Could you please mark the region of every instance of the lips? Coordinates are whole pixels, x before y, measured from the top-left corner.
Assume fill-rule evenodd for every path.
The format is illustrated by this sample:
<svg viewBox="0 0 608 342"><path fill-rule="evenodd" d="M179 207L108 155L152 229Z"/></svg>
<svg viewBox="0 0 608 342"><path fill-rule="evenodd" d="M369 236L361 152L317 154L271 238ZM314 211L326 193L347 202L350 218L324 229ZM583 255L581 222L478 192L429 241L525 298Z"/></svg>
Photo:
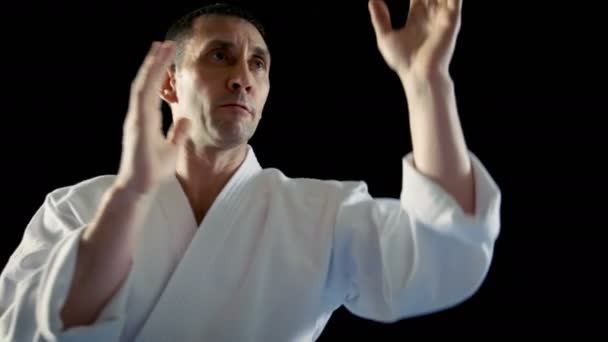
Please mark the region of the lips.
<svg viewBox="0 0 608 342"><path fill-rule="evenodd" d="M251 110L246 105L238 103L228 103L221 106L219 107L237 107L241 108L250 113L251 113Z"/></svg>

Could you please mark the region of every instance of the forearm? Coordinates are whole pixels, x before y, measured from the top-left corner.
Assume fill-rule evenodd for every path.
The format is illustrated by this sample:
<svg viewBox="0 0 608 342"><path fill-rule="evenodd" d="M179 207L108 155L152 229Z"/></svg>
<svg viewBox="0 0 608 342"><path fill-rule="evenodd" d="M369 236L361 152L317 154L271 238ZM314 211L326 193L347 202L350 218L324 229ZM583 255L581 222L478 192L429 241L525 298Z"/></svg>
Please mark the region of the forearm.
<svg viewBox="0 0 608 342"><path fill-rule="evenodd" d="M455 198L465 212L470 214L474 212L475 204L474 178L465 140L458 114L453 81L448 75L441 74L420 78L400 76L407 97L414 161L414 166L423 174L432 179L440 185Z"/></svg>
<svg viewBox="0 0 608 342"><path fill-rule="evenodd" d="M87 227L80 240L74 276L68 296L62 309L61 314L65 329L75 326L91 324L125 281L130 271L133 256L134 244L139 229L149 208L149 199L136 196L125 190L121 190L113 187L105 193L98 211Z"/></svg>

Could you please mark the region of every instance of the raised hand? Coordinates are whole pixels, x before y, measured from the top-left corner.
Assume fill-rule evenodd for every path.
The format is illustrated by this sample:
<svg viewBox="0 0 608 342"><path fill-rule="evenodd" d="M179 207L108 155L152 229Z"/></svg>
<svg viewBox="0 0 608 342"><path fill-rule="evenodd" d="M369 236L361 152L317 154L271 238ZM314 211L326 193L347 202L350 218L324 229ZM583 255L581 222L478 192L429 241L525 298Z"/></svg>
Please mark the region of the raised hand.
<svg viewBox="0 0 608 342"><path fill-rule="evenodd" d="M178 151L185 142L188 135L190 123L186 118L181 118L172 124L166 137L162 130L162 124L161 99L159 95L163 79L175 53L175 47L173 42L154 42L138 72L131 86L129 106L123 129L122 155L116 185L138 194L146 194L154 189L167 178L174 175Z"/></svg>
<svg viewBox="0 0 608 342"><path fill-rule="evenodd" d="M460 28L462 0L410 0L409 12L405 26L398 29L393 29L388 8L383 0L370 0L368 6L379 50L390 68L404 78L427 78L439 74L447 75L454 48L457 35Z"/></svg>

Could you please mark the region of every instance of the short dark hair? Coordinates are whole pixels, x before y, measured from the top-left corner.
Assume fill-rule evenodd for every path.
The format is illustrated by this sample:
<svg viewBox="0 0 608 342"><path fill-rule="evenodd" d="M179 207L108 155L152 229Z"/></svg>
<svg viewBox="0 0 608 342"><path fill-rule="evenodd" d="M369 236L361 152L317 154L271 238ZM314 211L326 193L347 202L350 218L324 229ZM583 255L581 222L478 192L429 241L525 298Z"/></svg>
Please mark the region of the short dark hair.
<svg viewBox="0 0 608 342"><path fill-rule="evenodd" d="M219 2L206 5L193 10L181 17L170 26L165 36L165 40L170 40L176 42L176 57L174 62L174 66L181 63L184 51L184 42L191 38L194 21L200 17L207 15L220 15L236 17L246 20L254 26L258 30L265 41L267 40L267 36L265 28L261 22L252 12L245 8L237 5L225 2Z"/></svg>

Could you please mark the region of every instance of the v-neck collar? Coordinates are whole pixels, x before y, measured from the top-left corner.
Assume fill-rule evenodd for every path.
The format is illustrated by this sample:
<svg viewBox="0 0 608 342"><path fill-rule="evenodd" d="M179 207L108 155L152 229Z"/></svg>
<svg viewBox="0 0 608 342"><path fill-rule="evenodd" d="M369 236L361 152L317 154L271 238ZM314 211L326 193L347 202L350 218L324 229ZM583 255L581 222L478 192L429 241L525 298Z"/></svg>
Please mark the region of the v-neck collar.
<svg viewBox="0 0 608 342"><path fill-rule="evenodd" d="M220 253L237 217L237 213L250 202L245 197L249 181L262 169L250 145L248 145L247 154L245 160L224 187L208 211L198 230L194 215L187 198L177 178L171 180L163 186L157 197L160 208L165 219L164 226L165 231L164 235L170 239L173 269L167 283L150 315L143 324L138 336L138 340L146 341L150 339L149 334L164 341L157 327L162 326L163 322L170 313L186 310L192 305L190 297L180 295L186 293L188 288L200 281L200 271L205 269L206 265L212 265ZM162 334L171 334L171 331L163 331Z"/></svg>
<svg viewBox="0 0 608 342"><path fill-rule="evenodd" d="M238 198L244 187L250 179L262 170L262 169L251 145L248 144L245 159L234 174L222 189L212 204L200 225L197 225L194 212L181 185L176 177L171 178L159 193L159 202L164 213L171 225L177 225L181 227L187 227L195 230L202 227L207 226L209 221L213 220L213 216L219 214L223 221L231 217L239 204Z"/></svg>

